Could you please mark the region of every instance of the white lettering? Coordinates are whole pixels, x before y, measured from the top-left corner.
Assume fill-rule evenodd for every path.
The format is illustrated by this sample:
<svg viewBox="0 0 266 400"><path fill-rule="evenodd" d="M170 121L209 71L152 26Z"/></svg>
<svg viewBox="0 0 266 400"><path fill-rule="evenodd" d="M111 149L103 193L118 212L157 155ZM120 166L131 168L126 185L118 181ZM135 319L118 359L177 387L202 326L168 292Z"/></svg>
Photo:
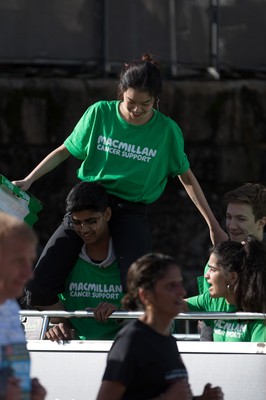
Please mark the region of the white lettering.
<svg viewBox="0 0 266 400"><path fill-rule="evenodd" d="M107 138L103 137L101 134L98 138L97 150L106 152L123 157L139 161L146 162L150 162L151 159L155 157L157 153L157 149L150 149L145 146L142 150L141 146L118 141L117 139Z"/></svg>

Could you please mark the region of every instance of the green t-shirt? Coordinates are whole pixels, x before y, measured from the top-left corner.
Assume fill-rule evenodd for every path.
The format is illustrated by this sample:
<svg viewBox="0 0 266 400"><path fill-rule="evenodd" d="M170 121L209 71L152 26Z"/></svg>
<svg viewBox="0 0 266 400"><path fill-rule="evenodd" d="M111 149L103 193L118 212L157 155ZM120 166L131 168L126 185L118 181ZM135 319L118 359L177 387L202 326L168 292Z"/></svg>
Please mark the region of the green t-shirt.
<svg viewBox="0 0 266 400"><path fill-rule="evenodd" d="M121 307L121 300L124 294L122 290L119 269L116 261L104 268L100 268L96 265L79 258L67 279L65 286L65 292L58 296L66 311L83 310L88 307L95 308L101 302L108 302L114 304L119 308ZM78 334L80 339L85 340L89 339L98 340L112 340L120 328L121 325L113 319L109 319L104 322L98 321L93 318L70 318L71 322Z"/></svg>
<svg viewBox="0 0 266 400"><path fill-rule="evenodd" d="M266 320L252 320L248 321L242 320L205 320L205 323L212 326L213 330L213 337L214 341L221 341L226 342L230 341L239 342L266 342ZM228 304L224 298L211 298L209 291L204 293L187 299L187 304L190 311L201 312L237 312L236 306Z"/></svg>
<svg viewBox="0 0 266 400"><path fill-rule="evenodd" d="M204 275L202 276L197 277L197 281L198 285L199 294L202 294L208 291L210 286L205 277L205 275L207 272L209 268L209 266L208 261L204 269Z"/></svg>
<svg viewBox="0 0 266 400"><path fill-rule="evenodd" d="M119 115L119 101L100 101L89 107L77 124L70 136L65 140L64 144L71 154L82 161L77 173L79 179L87 181L100 181L109 193L134 202L152 203L160 197L166 185L168 177L180 175L189 170L189 163L184 150L184 142L182 133L178 125L170 118L155 110L152 119L143 125L136 126L127 122Z"/></svg>

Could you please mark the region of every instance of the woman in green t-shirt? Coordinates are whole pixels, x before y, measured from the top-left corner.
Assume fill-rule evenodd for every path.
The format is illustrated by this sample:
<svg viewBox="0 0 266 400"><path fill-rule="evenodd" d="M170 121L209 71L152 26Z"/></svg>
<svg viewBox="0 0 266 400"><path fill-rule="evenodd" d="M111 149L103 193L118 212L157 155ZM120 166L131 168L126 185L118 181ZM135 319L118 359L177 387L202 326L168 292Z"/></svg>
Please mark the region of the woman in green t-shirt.
<svg viewBox="0 0 266 400"><path fill-rule="evenodd" d="M266 249L264 244L250 235L243 242L227 241L221 243L213 247L210 254L209 264L209 268L205 276L210 286L208 291L202 294L186 299L185 303L186 311L234 312L240 311L247 312L266 313ZM210 324L213 328L213 337L214 341L223 341L266 342L266 319L260 320L205 320L205 324Z"/></svg>
<svg viewBox="0 0 266 400"><path fill-rule="evenodd" d="M211 210L200 186L190 167L184 148L184 142L181 130L175 121L161 113L158 109L159 98L162 88L162 79L158 65L149 54L145 54L141 60L133 61L125 65L120 75L118 87L119 92L118 101L100 101L90 106L81 118L71 134L62 145L53 151L24 179L12 182L24 190L28 190L32 183L53 169L72 155L81 161L77 178L87 181L99 181L109 193L112 216L110 227L124 288L128 269L131 263L140 256L151 251L151 236L146 213L146 206L158 199L164 190L169 176L178 176L187 193L205 219L210 231L210 235L213 243L225 240L227 236L218 223ZM43 272L38 275L44 289L47 275L53 278L55 273L63 283L77 258L81 247L80 239L74 234L66 232L66 227L61 226L49 240L35 269ZM56 298L54 279L50 279L47 286L48 297L42 297L40 291L34 288L34 280L29 288L31 305L50 305Z"/></svg>

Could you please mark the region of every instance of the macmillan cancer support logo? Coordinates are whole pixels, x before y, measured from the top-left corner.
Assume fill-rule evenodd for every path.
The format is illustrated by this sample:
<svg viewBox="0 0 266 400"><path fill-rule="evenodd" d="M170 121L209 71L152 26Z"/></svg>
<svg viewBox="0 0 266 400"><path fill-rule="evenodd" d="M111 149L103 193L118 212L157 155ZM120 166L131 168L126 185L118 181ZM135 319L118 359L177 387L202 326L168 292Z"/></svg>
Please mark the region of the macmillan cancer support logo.
<svg viewBox="0 0 266 400"><path fill-rule="evenodd" d="M158 150L145 147L138 146L131 144L114 139L105 137L100 135L97 142L97 150L107 152L123 157L144 162L150 162L150 160L156 156Z"/></svg>
<svg viewBox="0 0 266 400"><path fill-rule="evenodd" d="M117 300L122 292L122 288L121 284L102 284L82 282L71 282L69 286L69 292L70 296L76 298L80 297L87 298L93 298L109 300Z"/></svg>

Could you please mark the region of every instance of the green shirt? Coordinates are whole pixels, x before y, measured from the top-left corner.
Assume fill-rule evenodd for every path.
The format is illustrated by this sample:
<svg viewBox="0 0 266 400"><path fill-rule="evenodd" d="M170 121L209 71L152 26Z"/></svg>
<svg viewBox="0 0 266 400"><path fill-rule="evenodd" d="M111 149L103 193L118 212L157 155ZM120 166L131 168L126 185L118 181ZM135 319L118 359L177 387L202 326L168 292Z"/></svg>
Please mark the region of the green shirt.
<svg viewBox="0 0 266 400"><path fill-rule="evenodd" d="M152 203L160 197L166 185L168 176L174 176L181 175L189 169L189 163L184 150L184 142L182 133L178 125L170 118L155 110L152 119L145 124L137 126L126 122L119 114L119 101L100 101L89 107L77 124L70 136L65 140L64 144L71 154L82 161L77 173L79 179L87 181L100 181L109 193L134 202Z"/></svg>
<svg viewBox="0 0 266 400"><path fill-rule="evenodd" d="M214 341L221 341L226 342L230 341L239 342L266 342L266 320L252 320L248 321L242 320L205 320L205 324L213 326L213 337ZM187 299L187 304L190 311L203 312L237 312L236 306L228 304L224 298L211 298L209 291L204 293Z"/></svg>
<svg viewBox="0 0 266 400"><path fill-rule="evenodd" d="M202 294L209 290L210 285L209 284L207 281L206 277L205 279L205 274L206 274L209 268L209 266L208 261L204 269L204 275L202 276L197 277L198 289L200 294Z"/></svg>
<svg viewBox="0 0 266 400"><path fill-rule="evenodd" d="M121 306L121 299L123 296L119 270L116 261L104 268L100 268L96 265L79 258L68 277L65 285L66 289L64 293L60 294L59 298L63 305L66 311L83 310L86 308L95 308L101 302L107 302L115 304L119 309ZM98 321L93 318L70 318L71 322L78 334L80 339L84 340L89 339L97 340L101 339L106 340L112 340L120 328L120 325L113 319L109 319L104 322Z"/></svg>

